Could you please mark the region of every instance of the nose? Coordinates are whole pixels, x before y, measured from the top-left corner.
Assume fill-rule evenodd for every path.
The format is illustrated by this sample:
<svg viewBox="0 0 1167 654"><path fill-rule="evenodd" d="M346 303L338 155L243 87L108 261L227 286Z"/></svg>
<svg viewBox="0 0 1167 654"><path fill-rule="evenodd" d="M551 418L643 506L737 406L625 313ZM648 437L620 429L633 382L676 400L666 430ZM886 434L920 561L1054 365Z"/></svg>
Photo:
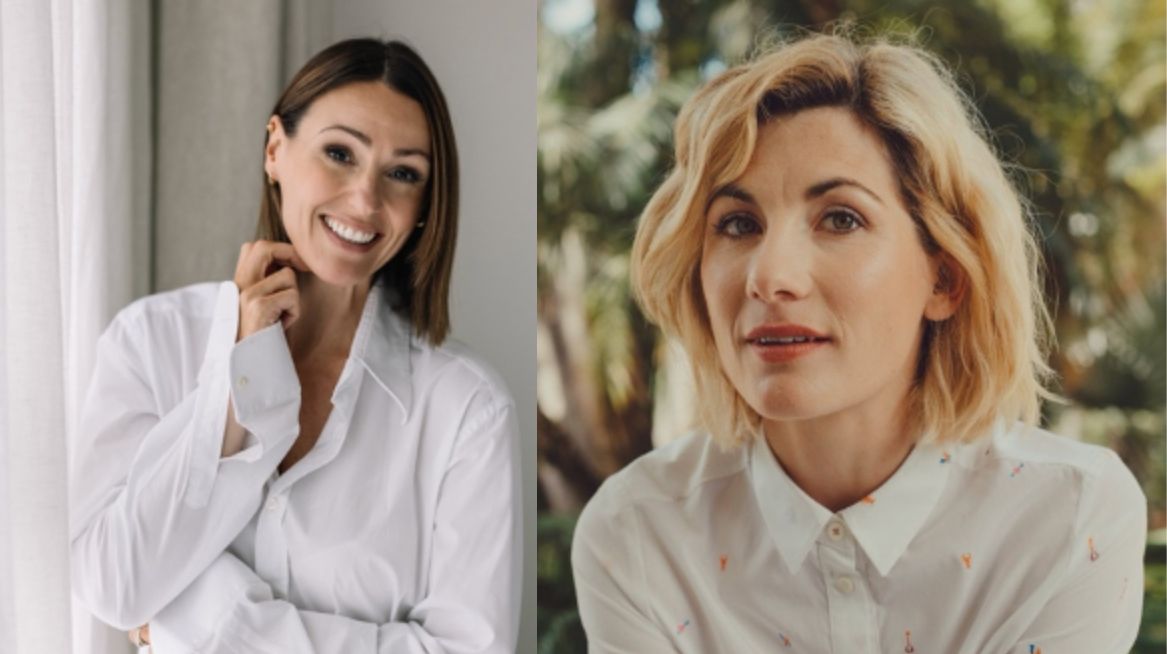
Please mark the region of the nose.
<svg viewBox="0 0 1167 654"><path fill-rule="evenodd" d="M350 199L351 211L357 216L368 216L377 211L379 204L379 190L380 178L377 172L369 172L355 177L352 183L349 195Z"/></svg>
<svg viewBox="0 0 1167 654"><path fill-rule="evenodd" d="M750 297L765 302L802 299L809 294L813 285L811 270L813 257L812 244L798 228L790 229L774 229L767 231L758 247L751 255L747 284Z"/></svg>

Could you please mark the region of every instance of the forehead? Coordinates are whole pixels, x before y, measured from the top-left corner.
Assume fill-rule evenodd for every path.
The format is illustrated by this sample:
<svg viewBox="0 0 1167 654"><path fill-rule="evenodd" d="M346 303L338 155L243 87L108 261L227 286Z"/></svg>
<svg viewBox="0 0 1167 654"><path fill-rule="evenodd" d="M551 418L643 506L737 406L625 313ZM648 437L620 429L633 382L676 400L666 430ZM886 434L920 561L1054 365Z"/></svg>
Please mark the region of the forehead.
<svg viewBox="0 0 1167 654"><path fill-rule="evenodd" d="M866 186L877 186L884 191L893 192L898 190L894 165L883 141L876 131L859 119L851 110L840 107L818 107L771 119L760 127L752 155L742 180L761 175L772 178L780 178L787 184L813 184L826 177L845 176L860 181Z"/></svg>
<svg viewBox="0 0 1167 654"><path fill-rule="evenodd" d="M341 125L355 129L367 135L372 139L374 147L381 146L397 148L429 149L429 128L425 113L420 103L378 81L352 83L330 90L313 101L302 119L301 130L314 137L320 130L336 125Z"/></svg>

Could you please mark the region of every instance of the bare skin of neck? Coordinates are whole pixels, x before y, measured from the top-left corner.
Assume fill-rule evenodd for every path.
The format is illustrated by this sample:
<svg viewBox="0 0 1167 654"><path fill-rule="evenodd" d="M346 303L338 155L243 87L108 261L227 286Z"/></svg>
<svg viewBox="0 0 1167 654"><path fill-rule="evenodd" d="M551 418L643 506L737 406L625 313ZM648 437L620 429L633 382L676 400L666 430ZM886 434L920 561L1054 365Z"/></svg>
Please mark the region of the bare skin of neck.
<svg viewBox="0 0 1167 654"><path fill-rule="evenodd" d="M297 281L300 293L301 313L300 318L285 331L293 359L297 362L325 359L347 358L370 288L369 283L340 287L327 284L311 273L297 272Z"/></svg>
<svg viewBox="0 0 1167 654"><path fill-rule="evenodd" d="M837 512L862 500L889 479L904 461L914 446L916 436L905 429L907 409L907 388L897 384L885 390L891 397L876 397L872 401L844 412L802 421L763 421L763 431L766 442L789 477L814 500L832 512Z"/></svg>

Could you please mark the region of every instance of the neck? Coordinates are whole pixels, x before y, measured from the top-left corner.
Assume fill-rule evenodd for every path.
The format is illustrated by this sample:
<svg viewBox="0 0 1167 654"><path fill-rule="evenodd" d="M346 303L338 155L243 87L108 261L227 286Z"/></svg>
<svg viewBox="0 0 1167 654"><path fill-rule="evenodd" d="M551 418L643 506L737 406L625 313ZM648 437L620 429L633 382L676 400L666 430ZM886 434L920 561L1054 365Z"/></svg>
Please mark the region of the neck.
<svg viewBox="0 0 1167 654"><path fill-rule="evenodd" d="M892 476L909 454L916 440L906 429L907 397L905 392L898 403L872 402L876 406L857 407L843 414L835 414L802 421L765 421L762 426L765 440L789 477L813 499L832 512L837 512L862 500L878 488Z"/></svg>
<svg viewBox="0 0 1167 654"><path fill-rule="evenodd" d="M347 358L370 288L369 283L346 286L329 285L311 272L297 272L297 282L300 296L301 314L298 320L286 330L286 335L293 358L297 362L327 358Z"/></svg>

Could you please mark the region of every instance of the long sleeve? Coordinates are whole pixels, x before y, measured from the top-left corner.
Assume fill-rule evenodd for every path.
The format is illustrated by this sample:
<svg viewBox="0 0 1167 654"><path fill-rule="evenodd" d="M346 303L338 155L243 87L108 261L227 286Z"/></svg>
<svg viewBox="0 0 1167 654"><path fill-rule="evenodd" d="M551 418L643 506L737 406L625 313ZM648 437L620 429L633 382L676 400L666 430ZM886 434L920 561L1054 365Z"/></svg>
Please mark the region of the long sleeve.
<svg viewBox="0 0 1167 654"><path fill-rule="evenodd" d="M520 568L518 499L517 432L513 404L508 400L483 402L464 421L437 500L429 588L425 596L399 621L377 624L330 613L304 610L276 596L271 586L230 552L224 553L151 622L151 634L159 654L203 653L208 654L279 652L290 654L512 653L515 647L519 606Z"/></svg>
<svg viewBox="0 0 1167 654"><path fill-rule="evenodd" d="M588 651L597 654L651 654L676 651L674 647L651 616L643 565L639 560L641 549L636 538L638 526L614 499L618 499L622 479L614 477L609 479L584 510L577 524L572 546L572 567L580 615L588 640Z"/></svg>
<svg viewBox="0 0 1167 654"><path fill-rule="evenodd" d="M258 509L263 485L291 445L298 430L299 384L284 335L278 323L235 344L238 315L238 290L231 281L220 286L196 386L184 395L174 392L183 383L175 379L191 327L175 314L157 318L171 327L149 329L142 311L122 311L99 340L94 374L82 410L71 475L71 529L72 575L75 594L97 617L118 628L132 628L149 620L199 575L227 546ZM239 423L249 431L247 449L223 460L220 456L229 397ZM167 392L177 399L168 407Z"/></svg>
<svg viewBox="0 0 1167 654"><path fill-rule="evenodd" d="M1009 651L1021 654L1064 652L1128 652L1135 641L1140 624L1144 586L1143 560L1146 538L1146 500L1133 476L1113 452L1107 452L1106 461L1097 475L1088 480L1079 499L1079 517L1063 582L1020 639Z"/></svg>

